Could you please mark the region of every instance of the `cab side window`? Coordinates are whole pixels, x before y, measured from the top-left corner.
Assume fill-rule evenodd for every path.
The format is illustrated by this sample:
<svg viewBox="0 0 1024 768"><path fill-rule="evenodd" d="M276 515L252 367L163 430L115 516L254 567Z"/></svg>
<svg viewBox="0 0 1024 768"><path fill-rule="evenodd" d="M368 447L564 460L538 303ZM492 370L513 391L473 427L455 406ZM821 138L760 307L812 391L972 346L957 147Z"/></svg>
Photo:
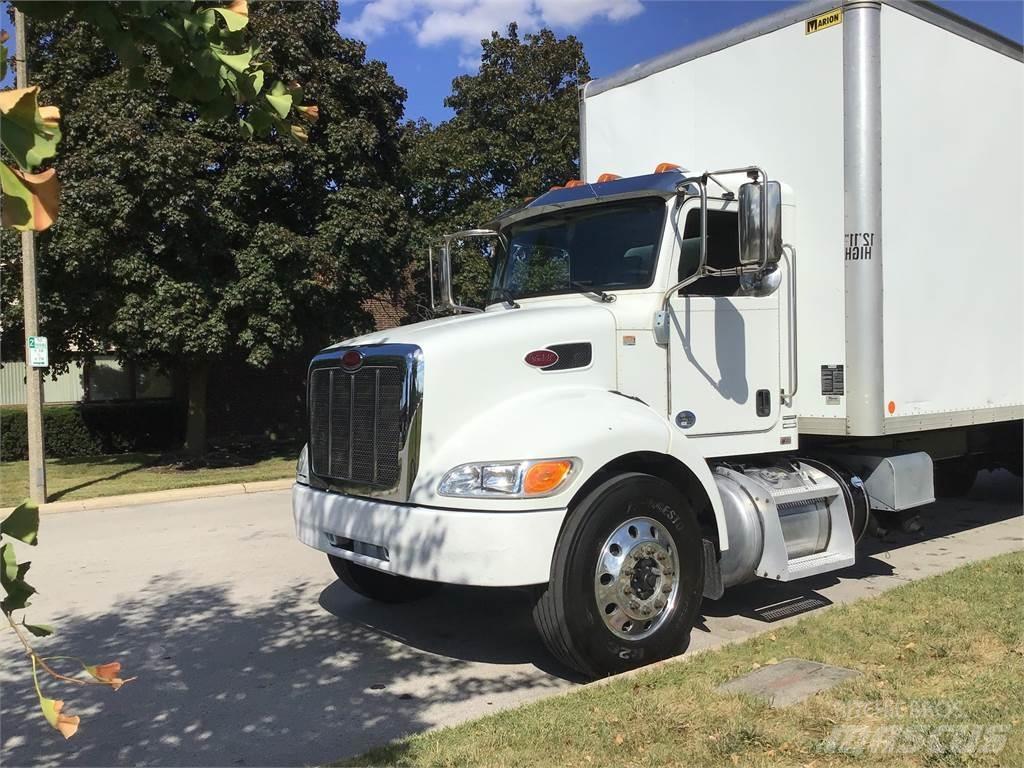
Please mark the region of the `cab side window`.
<svg viewBox="0 0 1024 768"><path fill-rule="evenodd" d="M738 216L736 212L708 210L707 215L707 266L717 269L736 268L739 264L739 245ZM679 282L693 274L699 265L700 255L700 210L692 210L688 213L684 226L681 244L678 277ZM729 296L736 295L740 286L739 277L705 277L680 290L680 295Z"/></svg>

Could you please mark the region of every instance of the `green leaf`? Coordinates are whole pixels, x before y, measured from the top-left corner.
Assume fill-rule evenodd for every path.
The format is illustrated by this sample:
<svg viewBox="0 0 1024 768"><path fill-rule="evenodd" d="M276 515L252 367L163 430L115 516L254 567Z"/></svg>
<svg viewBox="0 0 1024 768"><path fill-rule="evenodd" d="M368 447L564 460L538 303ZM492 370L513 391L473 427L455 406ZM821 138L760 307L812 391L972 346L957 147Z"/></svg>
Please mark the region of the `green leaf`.
<svg viewBox="0 0 1024 768"><path fill-rule="evenodd" d="M257 135L264 136L268 133L273 124L273 119L266 110L254 107L248 116L248 121Z"/></svg>
<svg viewBox="0 0 1024 768"><path fill-rule="evenodd" d="M0 604L0 610L9 615L14 611L25 608L29 604L28 598L37 591L24 580L25 575L30 568L31 563L18 563L13 545L5 544L0 549L0 584L8 596Z"/></svg>
<svg viewBox="0 0 1024 768"><path fill-rule="evenodd" d="M0 581L5 586L9 583L13 582L17 577L18 569L18 565L14 546L10 544L5 544L0 547Z"/></svg>
<svg viewBox="0 0 1024 768"><path fill-rule="evenodd" d="M0 187L3 193L2 206L3 226L22 231L31 230L33 221L33 207L32 193L24 183L13 172L5 163L0 162Z"/></svg>
<svg viewBox="0 0 1024 768"><path fill-rule="evenodd" d="M38 543L39 509L35 502L26 499L22 504L15 508L0 524L0 533L33 546Z"/></svg>
<svg viewBox="0 0 1024 768"><path fill-rule="evenodd" d="M161 45L171 47L176 47L184 44L184 40L181 30L168 20L158 16L152 18L148 18L139 24L139 29L150 37L156 42Z"/></svg>
<svg viewBox="0 0 1024 768"><path fill-rule="evenodd" d="M252 73L251 79L254 94L259 94L264 85L265 73L261 70Z"/></svg>
<svg viewBox="0 0 1024 768"><path fill-rule="evenodd" d="M0 187L3 193L2 210L2 224L4 228L10 228L22 231L42 231L51 226L58 213L60 185L53 167L37 173L25 172L0 162Z"/></svg>
<svg viewBox="0 0 1024 768"><path fill-rule="evenodd" d="M41 113L37 103L38 87L0 91L0 140L5 148L12 154L20 167L25 170L31 170L56 154L61 135L56 120L48 119Z"/></svg>
<svg viewBox="0 0 1024 768"><path fill-rule="evenodd" d="M274 110L281 119L287 118L292 106L292 97L290 94L278 95L271 93L265 95L267 102L272 106Z"/></svg>
<svg viewBox="0 0 1024 768"><path fill-rule="evenodd" d="M230 54L225 52L221 49L215 47L211 47L213 54L226 66L238 73L244 73L248 68L250 64L252 56L251 49L237 54Z"/></svg>
<svg viewBox="0 0 1024 768"><path fill-rule="evenodd" d="M245 28L248 23L247 17L225 8L218 7L212 10L221 15L225 22L228 30L231 32L236 32Z"/></svg>
<svg viewBox="0 0 1024 768"><path fill-rule="evenodd" d="M33 635L37 637L45 637L54 634L54 629L51 625L37 624L29 624L22 620L22 625Z"/></svg>

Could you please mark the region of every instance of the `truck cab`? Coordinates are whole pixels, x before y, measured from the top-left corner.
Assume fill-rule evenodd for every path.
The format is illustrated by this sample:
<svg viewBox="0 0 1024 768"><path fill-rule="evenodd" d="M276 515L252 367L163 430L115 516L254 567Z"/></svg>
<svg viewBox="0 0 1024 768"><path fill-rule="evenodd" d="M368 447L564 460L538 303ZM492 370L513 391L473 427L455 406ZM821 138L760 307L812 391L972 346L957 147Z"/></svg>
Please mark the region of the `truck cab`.
<svg viewBox="0 0 1024 768"><path fill-rule="evenodd" d="M536 624L549 647L565 662L588 675L600 676L682 651L703 596L718 597L726 586L763 576L785 580L850 565L867 514L864 494L836 469L790 458L799 445L791 403L795 390L792 298L785 225L793 216L791 194L755 167L694 175L665 163L648 175L560 187L501 215L484 229L452 234L431 255L434 302L449 316L340 342L316 355L309 372L310 439L300 461L292 503L299 540L326 553L340 579L367 597L388 601L414 599L441 583L534 589ZM463 307L452 298L452 243L479 238L493 240L493 275L487 307Z"/></svg>

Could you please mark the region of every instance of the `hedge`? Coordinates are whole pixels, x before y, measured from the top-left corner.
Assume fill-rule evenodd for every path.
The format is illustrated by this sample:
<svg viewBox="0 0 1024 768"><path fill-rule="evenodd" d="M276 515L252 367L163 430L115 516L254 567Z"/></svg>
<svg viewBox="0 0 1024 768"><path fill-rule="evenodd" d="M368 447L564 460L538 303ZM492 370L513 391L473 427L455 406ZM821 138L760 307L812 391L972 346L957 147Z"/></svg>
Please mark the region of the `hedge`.
<svg viewBox="0 0 1024 768"><path fill-rule="evenodd" d="M180 447L184 440L185 410L183 404L171 401L155 400L125 402L46 406L43 410L45 451L47 458L65 458L134 451L161 451ZM0 410L0 461L12 461L28 459L26 409L9 407Z"/></svg>

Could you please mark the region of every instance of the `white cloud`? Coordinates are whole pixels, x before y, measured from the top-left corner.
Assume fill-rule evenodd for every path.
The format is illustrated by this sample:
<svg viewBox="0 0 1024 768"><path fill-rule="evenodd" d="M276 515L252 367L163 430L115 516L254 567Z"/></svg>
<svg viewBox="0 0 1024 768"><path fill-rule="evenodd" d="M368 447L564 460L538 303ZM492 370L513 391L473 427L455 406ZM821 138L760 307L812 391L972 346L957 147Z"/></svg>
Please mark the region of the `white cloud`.
<svg viewBox="0 0 1024 768"><path fill-rule="evenodd" d="M479 62L478 47L480 40L489 36L492 31L503 31L511 21L518 22L521 31L528 32L547 26L559 29L574 30L595 19L606 19L613 22L626 20L642 12L641 0L370 0L364 3L351 3L342 0L342 33L368 41L398 27L408 31L422 48L451 41L461 45L460 65L474 69Z"/></svg>
<svg viewBox="0 0 1024 768"><path fill-rule="evenodd" d="M643 9L640 0L535 0L535 4L538 8L545 24L552 26L573 28L584 24L595 18L604 17L611 21L622 21L641 13Z"/></svg>

